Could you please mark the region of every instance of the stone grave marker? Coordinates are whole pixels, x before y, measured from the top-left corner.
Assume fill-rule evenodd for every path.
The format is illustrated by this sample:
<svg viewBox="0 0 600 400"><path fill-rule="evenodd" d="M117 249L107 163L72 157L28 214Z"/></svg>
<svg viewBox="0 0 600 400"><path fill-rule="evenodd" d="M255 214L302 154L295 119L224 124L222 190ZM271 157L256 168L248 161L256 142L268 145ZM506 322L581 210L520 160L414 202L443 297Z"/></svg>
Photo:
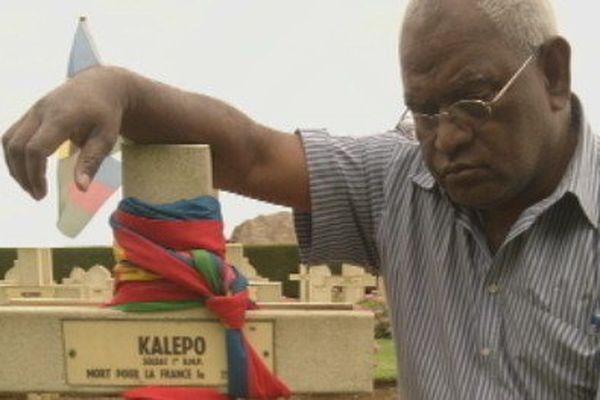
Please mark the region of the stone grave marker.
<svg viewBox="0 0 600 400"><path fill-rule="evenodd" d="M258 281L267 280L267 279L259 275L256 270L254 266L249 262L248 258L244 256L243 251L243 245L240 243L226 243L226 261L231 264L235 266L248 280L253 281Z"/></svg>
<svg viewBox="0 0 600 400"><path fill-rule="evenodd" d="M307 270L307 266L303 264L299 264L299 274L290 274L288 278L292 281L299 281L299 297L301 302L305 303L309 303L309 293L310 275Z"/></svg>
<svg viewBox="0 0 600 400"><path fill-rule="evenodd" d="M332 302L332 292L333 286L331 278L332 276L330 268L326 265L318 265L309 267L309 276L308 299L309 302Z"/></svg>
<svg viewBox="0 0 600 400"><path fill-rule="evenodd" d="M4 280L0 282L0 284L17 284L18 280L18 272L13 265L5 274L4 279Z"/></svg>
<svg viewBox="0 0 600 400"><path fill-rule="evenodd" d="M21 248L17 250L18 257L14 264L17 271L19 284L23 286L49 286L54 284L53 277L53 273L52 250L48 248Z"/></svg>
<svg viewBox="0 0 600 400"><path fill-rule="evenodd" d="M282 299L282 283L270 281L266 278L259 275L255 268L243 254L243 245L240 243L227 243L226 248L226 261L237 267L249 281L249 288L250 298L257 302L280 302Z"/></svg>
<svg viewBox="0 0 600 400"><path fill-rule="evenodd" d="M226 358L223 336L224 329L213 314L206 309L153 313L125 313L112 309L84 306L6 305L0 307L0 352L4 356L0 368L0 393L23 393L116 394L127 388L144 384L167 385L222 385L225 377L223 365L217 360ZM263 309L248 312L246 328L251 342L277 374L297 393L351 393L370 392L373 387L373 315L369 312L338 308L322 309ZM152 202L166 202L212 193L210 151L207 146L147 146L125 145L123 149L123 194ZM172 354L175 346L182 351L184 341L187 354ZM81 278L81 272L75 272L69 279Z"/></svg>
<svg viewBox="0 0 600 400"><path fill-rule="evenodd" d="M17 251L17 257L12 268L7 272L5 280L0 285L0 304L4 304L15 298L25 298L30 299L54 297L55 292L54 287L53 275L52 254L51 249L45 248L19 248Z"/></svg>
<svg viewBox="0 0 600 400"><path fill-rule="evenodd" d="M377 285L377 278L371 274L367 273L363 267L347 264L342 264L342 287L341 291L342 293L341 297L343 302L347 302L353 304L355 304L363 300L365 296L367 288L375 288Z"/></svg>
<svg viewBox="0 0 600 400"><path fill-rule="evenodd" d="M62 283L67 285L76 284L82 284L84 281L85 276L86 272L83 268L76 266L71 271L68 278L63 278Z"/></svg>
<svg viewBox="0 0 600 400"><path fill-rule="evenodd" d="M364 268L347 264L342 264L342 275L332 275L331 271L328 266L324 265L314 266L308 268L304 265L300 265L298 274L290 274L289 279L293 281L299 281L300 285L300 302L317 303L321 302L328 303L346 303L355 304L364 299L367 287L368 288L377 286L377 279L372 275L365 272Z"/></svg>
<svg viewBox="0 0 600 400"><path fill-rule="evenodd" d="M114 280L109 270L103 266L99 265L94 265L85 273L83 285L88 289L88 298L103 301L109 300L112 297Z"/></svg>

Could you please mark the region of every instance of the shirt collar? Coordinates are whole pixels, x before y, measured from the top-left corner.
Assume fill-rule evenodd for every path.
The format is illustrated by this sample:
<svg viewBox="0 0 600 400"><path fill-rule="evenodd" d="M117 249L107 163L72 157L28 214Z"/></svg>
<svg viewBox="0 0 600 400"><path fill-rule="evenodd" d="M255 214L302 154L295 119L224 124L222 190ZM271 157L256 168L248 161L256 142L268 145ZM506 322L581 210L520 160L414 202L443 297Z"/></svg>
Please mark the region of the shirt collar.
<svg viewBox="0 0 600 400"><path fill-rule="evenodd" d="M553 195L558 199L563 197L565 193L570 193L574 195L578 201L579 205L590 223L598 230L599 224L600 206L599 183L600 167L598 164L598 138L593 133L585 118L582 105L577 97L573 94L572 118L577 127L578 141L577 145L566 172Z"/></svg>
<svg viewBox="0 0 600 400"><path fill-rule="evenodd" d="M597 229L599 228L600 204L599 182L600 168L598 164L598 153L599 146L598 139L593 133L585 118L582 105L576 95L572 95L572 119L577 128L578 142L566 172L551 197L556 197L556 201L563 197L565 193L572 193L577 199L582 210L590 223ZM422 160L418 169L411 177L412 181L422 189L429 190L439 186Z"/></svg>
<svg viewBox="0 0 600 400"><path fill-rule="evenodd" d="M412 181L416 184L422 188L426 190L430 190L434 188L437 184L434 178L423 162L422 162L418 171L411 176Z"/></svg>

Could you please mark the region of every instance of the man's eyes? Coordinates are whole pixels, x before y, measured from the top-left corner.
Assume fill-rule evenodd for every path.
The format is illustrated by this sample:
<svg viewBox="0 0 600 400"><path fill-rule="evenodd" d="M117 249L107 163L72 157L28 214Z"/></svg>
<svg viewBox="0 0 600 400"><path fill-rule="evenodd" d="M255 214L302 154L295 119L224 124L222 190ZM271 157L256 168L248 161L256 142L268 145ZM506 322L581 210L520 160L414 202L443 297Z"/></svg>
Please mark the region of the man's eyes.
<svg viewBox="0 0 600 400"><path fill-rule="evenodd" d="M414 103L408 106L413 112L423 114L431 115L439 113L441 108L443 109L457 102L464 100L479 100L488 101L492 100L496 93L496 89L494 84L488 81L477 82L462 89L455 91L445 98L441 104L439 105L431 103L422 103L420 104Z"/></svg>
<svg viewBox="0 0 600 400"><path fill-rule="evenodd" d="M489 80L482 80L466 86L461 90L456 91L452 96L459 98L466 99L489 100L493 98L498 89L497 83Z"/></svg>
<svg viewBox="0 0 600 400"><path fill-rule="evenodd" d="M471 92L460 97L463 99L468 100L490 100L495 95L490 90L487 90L483 91L479 91Z"/></svg>

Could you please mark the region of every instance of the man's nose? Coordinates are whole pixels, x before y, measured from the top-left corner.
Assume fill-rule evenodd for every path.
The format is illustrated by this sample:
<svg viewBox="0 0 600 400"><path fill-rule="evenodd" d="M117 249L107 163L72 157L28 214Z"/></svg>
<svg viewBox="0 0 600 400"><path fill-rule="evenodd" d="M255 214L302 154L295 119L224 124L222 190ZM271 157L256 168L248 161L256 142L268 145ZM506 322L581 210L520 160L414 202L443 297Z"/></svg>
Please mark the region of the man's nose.
<svg viewBox="0 0 600 400"><path fill-rule="evenodd" d="M447 155L452 155L460 151L472 141L473 137L473 131L468 127L462 125L447 115L441 115L438 122L434 145L436 150Z"/></svg>

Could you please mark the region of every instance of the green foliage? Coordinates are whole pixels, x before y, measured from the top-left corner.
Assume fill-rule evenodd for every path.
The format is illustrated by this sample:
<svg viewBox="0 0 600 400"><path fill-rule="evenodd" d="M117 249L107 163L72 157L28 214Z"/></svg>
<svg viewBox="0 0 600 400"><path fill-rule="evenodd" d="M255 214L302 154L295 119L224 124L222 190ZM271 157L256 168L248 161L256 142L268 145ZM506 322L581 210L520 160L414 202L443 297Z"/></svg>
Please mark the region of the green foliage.
<svg viewBox="0 0 600 400"><path fill-rule="evenodd" d="M290 281L288 279L289 274L298 273L298 267L300 262L300 258L298 246L294 245L244 245L244 254L256 269L258 274L271 280L283 282L283 294L287 297L299 297L299 287L298 282Z"/></svg>
<svg viewBox="0 0 600 400"><path fill-rule="evenodd" d="M389 339L378 339L376 342L376 362L375 381L380 382L391 382L396 380L398 376L395 347L393 340L388 338Z"/></svg>
<svg viewBox="0 0 600 400"><path fill-rule="evenodd" d="M283 292L286 297L299 297L299 283L288 279L289 274L297 273L300 262L299 250L297 245L249 245L244 247L244 253L260 275L274 281L283 281ZM94 265L99 264L112 270L114 260L111 247L85 247L81 248L53 248L54 275L55 281L59 282L68 275L73 268L77 266L87 269ZM11 268L18 252L13 248L0 248L0 279L2 279L7 270ZM332 273L337 274L341 273L341 264L330 264Z"/></svg>
<svg viewBox="0 0 600 400"><path fill-rule="evenodd" d="M111 247L84 247L80 248L57 248L53 249L53 255L54 275L55 281L60 282L62 278L67 277L71 270L75 267L80 267L86 270L95 265L102 265L111 271L115 263Z"/></svg>
<svg viewBox="0 0 600 400"><path fill-rule="evenodd" d="M5 273L13 266L14 261L17 257L17 253L16 249L12 248L0 248L0 280L4 278Z"/></svg>
<svg viewBox="0 0 600 400"><path fill-rule="evenodd" d="M284 296L288 297L299 298L299 283L296 281L290 281L288 276L299 272L300 256L298 245L285 245L277 244L275 245L244 245L244 254L256 269L258 274L273 281L279 281L283 282L283 292ZM341 263L331 263L329 266L333 274L341 274Z"/></svg>
<svg viewBox="0 0 600 400"><path fill-rule="evenodd" d="M391 326L388 306L387 305L383 296L378 294L369 294L360 302L356 306L356 308L369 310L373 312L375 317L375 329L374 335L376 339L385 338L391 338Z"/></svg>

